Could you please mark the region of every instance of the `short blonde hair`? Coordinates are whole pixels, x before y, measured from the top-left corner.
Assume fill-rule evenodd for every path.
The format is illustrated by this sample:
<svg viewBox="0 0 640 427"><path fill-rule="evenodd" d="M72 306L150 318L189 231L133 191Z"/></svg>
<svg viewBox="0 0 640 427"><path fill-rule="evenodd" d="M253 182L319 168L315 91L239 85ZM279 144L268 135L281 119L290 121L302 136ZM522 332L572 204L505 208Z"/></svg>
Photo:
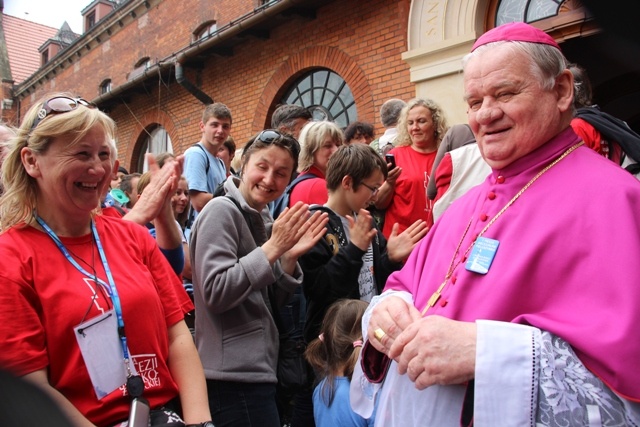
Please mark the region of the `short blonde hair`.
<svg viewBox="0 0 640 427"><path fill-rule="evenodd" d="M299 139L301 150L298 165L298 171L303 172L308 171L314 163L314 156L328 137L335 141L341 146L344 142L344 133L335 123L328 121L318 121L316 122L310 122L305 125L301 131Z"/></svg>
<svg viewBox="0 0 640 427"><path fill-rule="evenodd" d="M440 106L430 99L415 98L407 103L407 104L401 111L397 126L398 134L394 144L396 146L410 146L412 143L407 127L408 113L414 108L420 106L427 108L431 113L432 118L435 130L436 150L439 146L448 128L447 122L443 111Z"/></svg>
<svg viewBox="0 0 640 427"><path fill-rule="evenodd" d="M141 196L145 188L150 184L152 176L152 172L148 170L148 172L143 173L140 177L137 184L137 190L138 196Z"/></svg>
<svg viewBox="0 0 640 427"><path fill-rule="evenodd" d="M55 93L43 98L32 106L26 114L14 137L8 142L6 157L2 167L2 180L4 187L4 193L0 199L0 228L4 231L15 225L24 222L28 224L35 219L34 212L36 205L36 181L27 172L22 163L21 153L23 148L28 148L39 154L45 153L54 139L61 137L68 138L70 145L76 144L92 129L97 126L104 131L105 137L111 148L111 163L115 162L114 150L115 146L115 122L104 113L95 108L89 108L83 105L79 105L73 110L58 114L50 114L33 129L31 129L38 114L47 100L60 96L77 98L69 93Z"/></svg>

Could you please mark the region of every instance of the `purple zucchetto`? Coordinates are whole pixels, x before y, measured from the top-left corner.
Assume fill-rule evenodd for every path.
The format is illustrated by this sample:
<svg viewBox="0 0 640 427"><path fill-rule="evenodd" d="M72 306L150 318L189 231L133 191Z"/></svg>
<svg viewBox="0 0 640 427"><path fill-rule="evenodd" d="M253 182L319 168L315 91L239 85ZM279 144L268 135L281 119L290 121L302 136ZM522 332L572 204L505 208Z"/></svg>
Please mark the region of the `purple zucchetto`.
<svg viewBox="0 0 640 427"><path fill-rule="evenodd" d="M480 36L474 44L472 48L472 52L480 46L493 42L504 41L518 41L545 44L552 46L560 50L558 43L549 35L543 31L526 23L519 22L515 22L502 25L492 29Z"/></svg>

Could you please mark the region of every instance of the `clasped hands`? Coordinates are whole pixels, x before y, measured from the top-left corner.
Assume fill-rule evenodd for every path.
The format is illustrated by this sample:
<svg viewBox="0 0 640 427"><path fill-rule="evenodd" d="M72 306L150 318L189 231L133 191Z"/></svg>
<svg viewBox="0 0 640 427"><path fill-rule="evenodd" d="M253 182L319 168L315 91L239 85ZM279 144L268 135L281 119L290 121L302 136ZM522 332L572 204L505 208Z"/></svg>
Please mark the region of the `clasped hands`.
<svg viewBox="0 0 640 427"><path fill-rule="evenodd" d="M374 307L368 326L368 337L370 344L397 362L399 374L408 376L420 390L435 384L441 385L460 384L475 378L475 364L477 331L475 323L457 321L436 315L428 315L424 318L414 306L395 296L388 296Z"/></svg>

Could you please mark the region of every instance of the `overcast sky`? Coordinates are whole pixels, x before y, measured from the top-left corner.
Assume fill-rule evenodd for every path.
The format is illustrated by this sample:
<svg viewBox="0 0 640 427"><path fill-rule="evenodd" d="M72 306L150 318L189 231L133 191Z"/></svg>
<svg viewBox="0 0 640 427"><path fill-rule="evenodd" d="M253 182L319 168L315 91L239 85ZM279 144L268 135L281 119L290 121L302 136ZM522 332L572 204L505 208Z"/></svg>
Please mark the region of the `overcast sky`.
<svg viewBox="0 0 640 427"><path fill-rule="evenodd" d="M78 34L82 33L82 20L81 11L90 4L92 0L65 0L61 1L49 0L4 0L4 13L8 15L35 22L59 29L66 20L73 31Z"/></svg>

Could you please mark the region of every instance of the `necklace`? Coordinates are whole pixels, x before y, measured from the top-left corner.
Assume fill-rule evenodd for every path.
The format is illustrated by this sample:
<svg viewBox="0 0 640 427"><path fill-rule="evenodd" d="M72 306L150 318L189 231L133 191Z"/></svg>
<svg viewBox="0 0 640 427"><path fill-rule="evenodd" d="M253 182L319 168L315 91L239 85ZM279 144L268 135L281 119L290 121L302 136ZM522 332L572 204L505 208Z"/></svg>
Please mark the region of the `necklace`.
<svg viewBox="0 0 640 427"><path fill-rule="evenodd" d="M457 261L455 261L464 240L470 228L473 218L470 219L460 240L454 253L444 280L435 292L431 296L422 312L423 317L426 314L427 310L435 305L441 297L442 291L458 266L466 258L476 242L517 199L537 180L545 173L554 166L576 149L585 143L581 141L568 149L552 162L535 175L491 220L478 234L462 256Z"/></svg>

